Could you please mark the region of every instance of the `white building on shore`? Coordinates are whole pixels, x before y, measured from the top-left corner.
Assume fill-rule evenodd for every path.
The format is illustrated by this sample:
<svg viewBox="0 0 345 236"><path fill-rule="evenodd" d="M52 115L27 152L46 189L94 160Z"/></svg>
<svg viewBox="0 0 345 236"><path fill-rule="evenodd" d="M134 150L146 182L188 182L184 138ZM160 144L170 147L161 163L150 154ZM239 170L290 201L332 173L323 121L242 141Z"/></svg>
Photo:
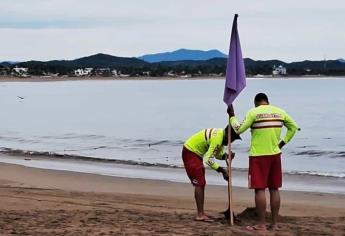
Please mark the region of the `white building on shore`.
<svg viewBox="0 0 345 236"><path fill-rule="evenodd" d="M29 68L20 67L16 67L12 69L12 73L10 73L14 76L21 77L27 77L31 76L29 74Z"/></svg>
<svg viewBox="0 0 345 236"><path fill-rule="evenodd" d="M287 69L281 65L277 67L275 65L273 66L272 75L275 76L282 76L287 75Z"/></svg>
<svg viewBox="0 0 345 236"><path fill-rule="evenodd" d="M84 69L78 69L74 71L74 75L78 77L85 76L90 76L92 72L93 68L86 68Z"/></svg>

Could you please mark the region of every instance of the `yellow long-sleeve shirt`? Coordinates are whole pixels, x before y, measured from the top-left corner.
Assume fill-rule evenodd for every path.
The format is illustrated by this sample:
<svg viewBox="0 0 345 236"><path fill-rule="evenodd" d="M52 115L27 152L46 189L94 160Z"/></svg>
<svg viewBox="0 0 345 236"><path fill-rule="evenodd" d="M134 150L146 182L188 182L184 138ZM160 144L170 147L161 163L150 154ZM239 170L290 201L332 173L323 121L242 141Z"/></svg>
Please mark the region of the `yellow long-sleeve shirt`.
<svg viewBox="0 0 345 236"><path fill-rule="evenodd" d="M231 117L230 122L236 133L240 134L244 132L249 128L251 128L251 137L250 156L261 156L274 155L280 153L281 151L278 145L279 144L282 128L284 125L287 129L287 132L283 140L286 144L292 139L296 132L298 128L296 122L283 110L277 107L270 105L261 105L248 111L243 122L239 123L236 117Z"/></svg>
<svg viewBox="0 0 345 236"><path fill-rule="evenodd" d="M213 169L216 170L219 168L219 164L215 162L215 159L222 159L223 153L224 155L223 145L224 133L224 129L215 128L211 129L205 129L200 131L192 136L184 143L184 147L196 154L203 159L204 164L205 163Z"/></svg>

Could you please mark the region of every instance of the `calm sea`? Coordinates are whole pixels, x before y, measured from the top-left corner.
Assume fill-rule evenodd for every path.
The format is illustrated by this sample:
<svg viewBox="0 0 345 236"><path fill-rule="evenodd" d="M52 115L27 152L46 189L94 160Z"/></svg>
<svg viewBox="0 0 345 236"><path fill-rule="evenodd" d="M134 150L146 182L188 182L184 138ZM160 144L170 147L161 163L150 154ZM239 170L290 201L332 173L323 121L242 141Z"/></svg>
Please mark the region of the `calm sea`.
<svg viewBox="0 0 345 236"><path fill-rule="evenodd" d="M30 82L0 82L0 149L5 153L22 151L49 152L54 159L54 154L75 155L81 159L84 157L99 158L100 163L104 159L129 161L133 164L147 163L171 166L182 166L180 154L183 143L189 136L202 129L210 127L224 127L227 123L226 107L222 101L224 80L211 80L107 81ZM345 113L345 78L315 78L309 79L249 79L246 88L235 103L235 113L241 120L248 109L253 108L253 98L258 91L267 93L271 103L284 109L295 119L301 129L290 143L284 149L283 162L284 172L294 174L328 176L342 178L345 182L345 131L344 127ZM242 136L243 141L236 141L233 146L237 154L233 167L240 169L246 169L248 165L247 153L250 140L250 131Z"/></svg>

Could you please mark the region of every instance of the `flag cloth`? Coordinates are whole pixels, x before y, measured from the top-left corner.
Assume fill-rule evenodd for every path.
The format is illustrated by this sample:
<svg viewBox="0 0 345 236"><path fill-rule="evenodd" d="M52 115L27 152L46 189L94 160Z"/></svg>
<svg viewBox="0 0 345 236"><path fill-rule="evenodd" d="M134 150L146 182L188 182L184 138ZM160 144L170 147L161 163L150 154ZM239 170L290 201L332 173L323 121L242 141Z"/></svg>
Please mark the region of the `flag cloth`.
<svg viewBox="0 0 345 236"><path fill-rule="evenodd" d="M232 31L231 36L229 53L227 63L226 75L224 95L223 100L228 106L233 103L233 102L239 94L246 86L246 78L244 61L242 55L240 41L238 33L237 25L237 21L238 15L236 14L233 21Z"/></svg>

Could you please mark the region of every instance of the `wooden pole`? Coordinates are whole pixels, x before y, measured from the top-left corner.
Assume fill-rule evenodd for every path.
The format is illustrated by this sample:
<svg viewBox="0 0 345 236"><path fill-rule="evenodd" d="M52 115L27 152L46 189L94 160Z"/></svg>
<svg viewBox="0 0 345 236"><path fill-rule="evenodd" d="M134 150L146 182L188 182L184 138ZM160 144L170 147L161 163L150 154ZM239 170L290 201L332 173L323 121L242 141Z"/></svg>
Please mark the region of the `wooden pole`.
<svg viewBox="0 0 345 236"><path fill-rule="evenodd" d="M228 199L229 203L230 219L229 223L232 227L234 224L233 212L232 195L232 161L231 142L231 127L230 120L229 118L228 136L228 173L229 177L228 186Z"/></svg>

